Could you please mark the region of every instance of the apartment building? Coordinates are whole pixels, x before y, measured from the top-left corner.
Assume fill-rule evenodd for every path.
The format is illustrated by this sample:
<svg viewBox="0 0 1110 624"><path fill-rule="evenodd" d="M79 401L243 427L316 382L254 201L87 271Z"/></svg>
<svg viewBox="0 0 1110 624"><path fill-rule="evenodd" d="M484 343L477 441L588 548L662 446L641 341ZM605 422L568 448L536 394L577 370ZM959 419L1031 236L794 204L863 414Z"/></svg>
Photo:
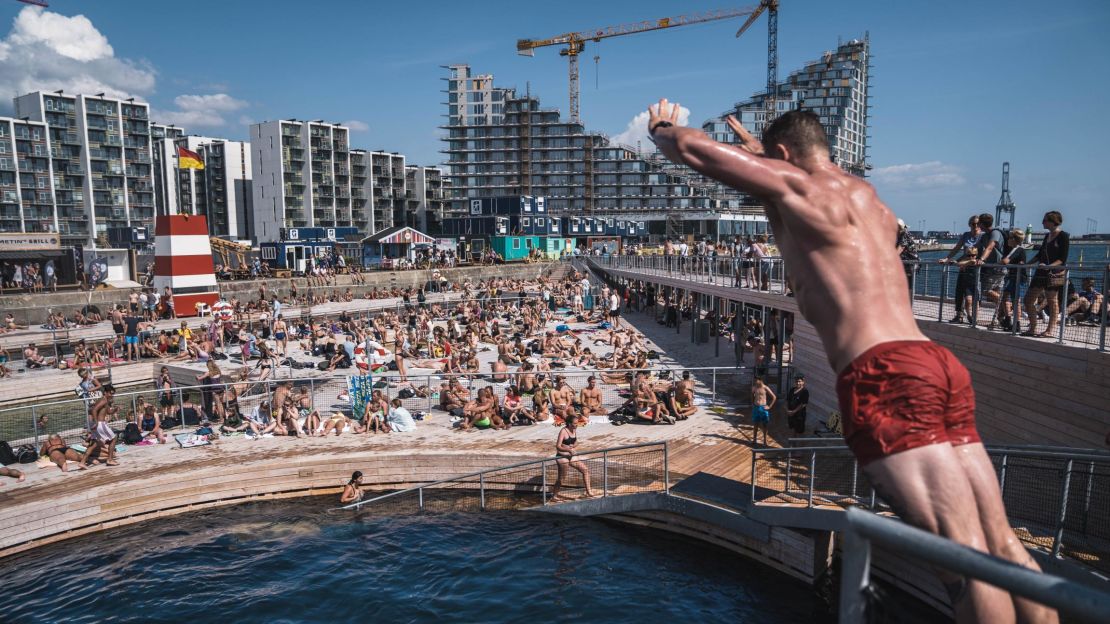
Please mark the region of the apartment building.
<svg viewBox="0 0 1110 624"><path fill-rule="evenodd" d="M871 71L869 39L865 37L839 43L835 51L826 51L820 59L808 62L800 69L794 71L779 85L775 95L777 115L792 110L806 110L818 115L825 129L833 161L849 172L863 177L871 166L867 163L868 149L869 81ZM755 136L761 136L766 122L766 89L737 104L719 118L709 119L702 128L717 140L724 142L735 142L735 137L722 118L729 114L735 115Z"/></svg>
<svg viewBox="0 0 1110 624"><path fill-rule="evenodd" d="M435 234L440 232L446 208L443 174L439 168L423 166L405 166L406 203L406 221L394 225L408 225L428 234Z"/></svg>
<svg viewBox="0 0 1110 624"><path fill-rule="evenodd" d="M63 244L96 245L98 237L103 242L109 227L144 227L152 233L155 208L149 106L133 99L122 100L96 95L69 95L59 91L50 93L36 92L14 98L16 117L44 123L47 128L48 163L43 171L34 170L36 177L45 173L55 189L53 209L54 226L61 235ZM32 221L40 224L48 222L41 210L24 210L24 219L30 213ZM30 166L41 168L41 163Z"/></svg>
<svg viewBox="0 0 1110 624"><path fill-rule="evenodd" d="M250 134L250 157L253 199L253 233L257 242L274 242L280 240L281 228L304 227L368 227L370 219L366 213L353 214L351 198L351 164L348 128L337 124L289 119L252 124Z"/></svg>
<svg viewBox="0 0 1110 624"><path fill-rule="evenodd" d="M586 131L582 124L562 120L558 109L541 107L539 99L530 95L520 97L514 90L493 87L491 75L473 75L467 65L449 65L445 150L450 183L447 189L448 212L452 217L465 215L469 198L527 195L545 196L552 214L623 216L648 221L652 234L717 233L723 202L738 196L714 183L694 182L658 159L640 155L631 147L614 144L604 134Z"/></svg>
<svg viewBox="0 0 1110 624"><path fill-rule="evenodd" d="M51 171L52 160L49 144L49 132L45 123L0 117L0 232L19 233L58 232L58 225L55 201L54 181ZM82 200L82 191L68 188L64 191L66 201Z"/></svg>
<svg viewBox="0 0 1110 624"><path fill-rule="evenodd" d="M151 128L153 181L154 187L155 210L157 215L177 214L177 189L175 168L176 164L176 154L174 142L177 138L185 136L185 130L172 125L167 125L152 123ZM174 198L172 205L169 198Z"/></svg>
<svg viewBox="0 0 1110 624"><path fill-rule="evenodd" d="M252 218L252 200L250 150L248 143L218 138L191 135L172 139L173 158L165 164L173 169L164 174L175 179L175 194L164 199L171 210L170 214L184 213L205 215L211 236L247 240L251 238ZM205 167L201 170L178 167L178 147L197 153Z"/></svg>

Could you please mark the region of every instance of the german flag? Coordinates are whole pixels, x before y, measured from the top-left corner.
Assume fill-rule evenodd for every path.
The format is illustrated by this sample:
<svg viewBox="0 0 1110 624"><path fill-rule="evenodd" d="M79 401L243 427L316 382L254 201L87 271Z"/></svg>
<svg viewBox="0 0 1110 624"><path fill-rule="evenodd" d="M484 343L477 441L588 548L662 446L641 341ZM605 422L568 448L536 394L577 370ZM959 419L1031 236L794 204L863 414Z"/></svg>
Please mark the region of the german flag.
<svg viewBox="0 0 1110 624"><path fill-rule="evenodd" d="M200 155L195 152L186 149L182 147L178 147L179 169L190 169L203 170L205 167Z"/></svg>

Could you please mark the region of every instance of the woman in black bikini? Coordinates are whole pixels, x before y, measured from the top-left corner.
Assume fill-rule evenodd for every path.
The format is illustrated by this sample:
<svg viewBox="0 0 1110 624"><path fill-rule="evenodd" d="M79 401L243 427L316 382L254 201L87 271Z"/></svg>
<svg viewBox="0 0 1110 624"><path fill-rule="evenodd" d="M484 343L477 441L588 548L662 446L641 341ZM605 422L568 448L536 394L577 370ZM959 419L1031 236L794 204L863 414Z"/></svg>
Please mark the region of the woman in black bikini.
<svg viewBox="0 0 1110 624"><path fill-rule="evenodd" d="M560 491L567 473L568 466L573 468L580 472L584 480L586 497L589 498L594 496L590 483L590 477L587 465L579 460L575 454L575 448L577 443L575 419L570 419L560 431L555 444L558 475L552 491L552 501L564 500L560 495Z"/></svg>
<svg viewBox="0 0 1110 624"><path fill-rule="evenodd" d="M259 361L256 367L261 370L258 381L264 381L272 376L276 364L276 360L269 348L264 342L259 342L257 345L261 353Z"/></svg>
<svg viewBox="0 0 1110 624"><path fill-rule="evenodd" d="M58 434L51 434L48 439L42 450L42 455L54 463L64 472L68 472L67 461L74 461L79 463L79 468L84 470L84 466L80 466L81 454L66 445L63 439Z"/></svg>

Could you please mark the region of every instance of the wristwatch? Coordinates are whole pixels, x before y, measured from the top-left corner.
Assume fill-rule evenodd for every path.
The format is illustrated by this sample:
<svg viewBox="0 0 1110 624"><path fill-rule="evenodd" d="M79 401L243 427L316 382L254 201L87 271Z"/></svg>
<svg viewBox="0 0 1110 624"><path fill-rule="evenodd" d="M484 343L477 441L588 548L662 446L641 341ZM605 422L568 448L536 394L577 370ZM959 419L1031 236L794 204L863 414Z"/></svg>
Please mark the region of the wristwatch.
<svg viewBox="0 0 1110 624"><path fill-rule="evenodd" d="M671 122L663 120L665 121L660 121L650 128L648 133L653 135L656 130L662 127L672 127L673 125Z"/></svg>

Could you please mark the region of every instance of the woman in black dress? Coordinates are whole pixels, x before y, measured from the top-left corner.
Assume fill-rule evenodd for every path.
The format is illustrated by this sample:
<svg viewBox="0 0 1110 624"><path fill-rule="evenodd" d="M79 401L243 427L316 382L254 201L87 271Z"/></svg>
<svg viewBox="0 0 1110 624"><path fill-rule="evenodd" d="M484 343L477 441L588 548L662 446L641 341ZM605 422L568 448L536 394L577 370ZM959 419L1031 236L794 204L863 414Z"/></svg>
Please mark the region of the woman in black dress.
<svg viewBox="0 0 1110 624"><path fill-rule="evenodd" d="M1024 300L1024 304L1029 320L1028 329L1022 335L1044 337L1053 335L1056 331L1060 308L1061 290L1066 283L1066 265L1069 253L1070 235L1061 228L1063 219L1062 214L1056 210L1045 213L1042 223L1047 233L1036 253L1034 260L1038 266ZM1039 302L1042 294L1045 298L1048 317L1048 326L1043 332L1037 333Z"/></svg>

